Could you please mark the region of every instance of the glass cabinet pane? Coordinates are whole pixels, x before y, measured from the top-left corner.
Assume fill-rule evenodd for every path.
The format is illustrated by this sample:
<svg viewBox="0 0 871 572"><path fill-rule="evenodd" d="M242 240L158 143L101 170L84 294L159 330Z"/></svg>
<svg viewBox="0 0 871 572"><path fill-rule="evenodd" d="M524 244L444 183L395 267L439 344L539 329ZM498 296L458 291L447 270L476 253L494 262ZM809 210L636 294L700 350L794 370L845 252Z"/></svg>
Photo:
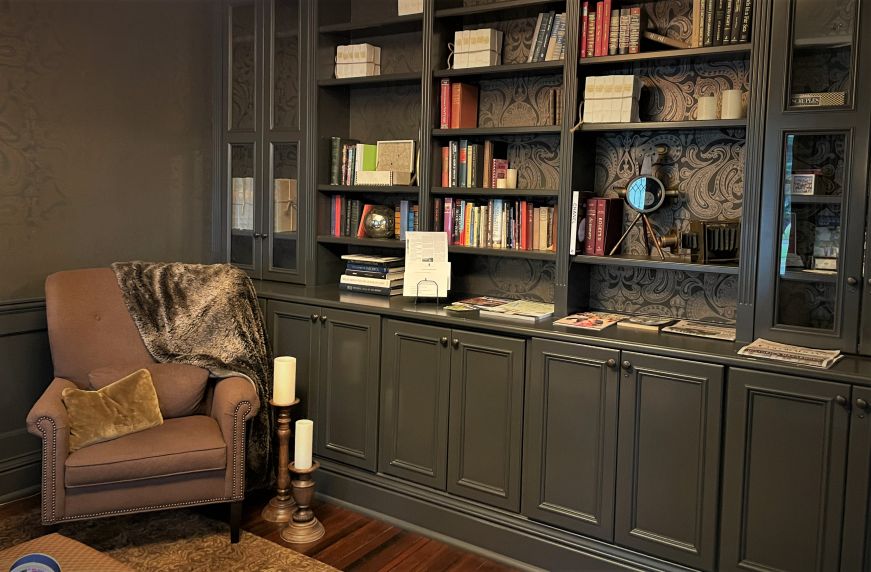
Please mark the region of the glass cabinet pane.
<svg viewBox="0 0 871 572"><path fill-rule="evenodd" d="M232 144L230 148L230 166L231 226L230 259L231 263L243 266L254 267L255 193L254 144Z"/></svg>
<svg viewBox="0 0 871 572"><path fill-rule="evenodd" d="M793 19L789 105L790 109L842 107L852 105L853 79L852 75L855 44L855 25L858 9L858 0L793 0Z"/></svg>
<svg viewBox="0 0 871 572"><path fill-rule="evenodd" d="M230 6L230 87L229 124L231 130L253 130L255 126L256 69L256 12L254 2Z"/></svg>
<svg viewBox="0 0 871 572"><path fill-rule="evenodd" d="M847 133L791 133L786 135L784 154L782 207L781 214L781 238L777 292L777 324L834 331L839 301L837 293L842 259L844 217L846 213L843 207L845 178Z"/></svg>
<svg viewBox="0 0 871 572"><path fill-rule="evenodd" d="M272 228L270 233L271 239L271 268L281 270L295 270L298 265L299 240L298 235L299 228L298 177L298 143L275 143L272 147Z"/></svg>
<svg viewBox="0 0 871 572"><path fill-rule="evenodd" d="M300 51L300 9L299 0L275 0L273 14L273 33L272 44L273 48L272 127L276 129L293 130L298 129L299 121Z"/></svg>

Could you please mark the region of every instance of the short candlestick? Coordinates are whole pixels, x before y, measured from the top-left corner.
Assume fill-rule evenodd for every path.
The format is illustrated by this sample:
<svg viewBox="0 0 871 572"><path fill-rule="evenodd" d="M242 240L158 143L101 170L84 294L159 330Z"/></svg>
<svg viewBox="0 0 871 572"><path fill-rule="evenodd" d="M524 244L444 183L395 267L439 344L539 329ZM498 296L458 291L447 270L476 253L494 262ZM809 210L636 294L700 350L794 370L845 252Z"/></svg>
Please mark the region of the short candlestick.
<svg viewBox="0 0 871 572"><path fill-rule="evenodd" d="M284 541L295 544L303 544L313 542L323 537L325 533L324 527L315 516L310 506L314 496L315 484L311 474L319 468L319 463L315 460L311 467L306 469L298 469L292 463L289 468L291 472L298 477L292 480L292 493L297 505L290 521L281 533L281 537Z"/></svg>

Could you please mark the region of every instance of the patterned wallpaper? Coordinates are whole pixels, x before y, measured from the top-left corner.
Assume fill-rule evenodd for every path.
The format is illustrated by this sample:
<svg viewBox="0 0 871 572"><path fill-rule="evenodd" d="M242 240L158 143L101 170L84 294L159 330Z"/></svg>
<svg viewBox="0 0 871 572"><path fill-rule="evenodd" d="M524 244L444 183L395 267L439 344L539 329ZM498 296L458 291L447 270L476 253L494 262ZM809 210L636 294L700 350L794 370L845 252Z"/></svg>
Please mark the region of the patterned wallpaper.
<svg viewBox="0 0 871 572"><path fill-rule="evenodd" d="M554 299L554 287L555 263L546 261L501 257L489 257L452 254L450 258L452 265L452 294L488 295L510 298L518 298L552 303Z"/></svg>
<svg viewBox="0 0 871 572"><path fill-rule="evenodd" d="M553 110L554 90L562 86L562 75L550 75L548 76L529 76L495 80L483 80L479 82L479 106L478 121L480 127L548 125L554 125L552 117L548 115L548 110Z"/></svg>
<svg viewBox="0 0 871 572"><path fill-rule="evenodd" d="M274 105L273 118L276 127L295 129L299 127L300 57L300 35L299 0L283 0L275 3L276 16L275 20L277 28L274 39L274 68L276 77L274 79Z"/></svg>
<svg viewBox="0 0 871 572"><path fill-rule="evenodd" d="M409 139L420 141L419 131L421 115L420 85L405 85L385 89L377 87L373 88L353 88L350 100L350 121L349 136L364 142L374 143L378 140Z"/></svg>

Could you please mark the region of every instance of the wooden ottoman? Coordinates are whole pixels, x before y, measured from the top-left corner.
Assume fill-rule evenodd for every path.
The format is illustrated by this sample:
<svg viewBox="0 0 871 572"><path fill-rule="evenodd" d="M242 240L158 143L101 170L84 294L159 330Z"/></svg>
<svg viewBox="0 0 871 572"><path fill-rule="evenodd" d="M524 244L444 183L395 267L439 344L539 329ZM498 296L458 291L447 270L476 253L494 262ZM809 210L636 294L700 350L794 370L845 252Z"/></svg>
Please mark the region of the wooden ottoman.
<svg viewBox="0 0 871 572"><path fill-rule="evenodd" d="M59 534L53 533L11 547L0 552L0 571L8 571L17 559L27 554L38 553L49 555L57 561L63 572L135 572L132 568L110 557L79 542Z"/></svg>

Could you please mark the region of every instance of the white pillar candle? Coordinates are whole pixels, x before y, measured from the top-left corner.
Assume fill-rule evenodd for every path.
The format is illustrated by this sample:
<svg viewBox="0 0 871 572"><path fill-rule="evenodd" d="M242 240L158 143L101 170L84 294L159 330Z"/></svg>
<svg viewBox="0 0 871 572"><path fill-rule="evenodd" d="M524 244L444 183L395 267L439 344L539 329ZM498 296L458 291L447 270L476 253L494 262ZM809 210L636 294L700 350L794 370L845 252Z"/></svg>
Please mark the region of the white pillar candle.
<svg viewBox="0 0 871 572"><path fill-rule="evenodd" d="M517 169L509 168L506 172L506 188L513 189L517 189L517 182L518 174Z"/></svg>
<svg viewBox="0 0 871 572"><path fill-rule="evenodd" d="M313 424L313 420L304 419L296 421L295 428L294 468L299 469L309 469L312 465Z"/></svg>
<svg viewBox="0 0 871 572"><path fill-rule="evenodd" d="M272 401L277 405L291 405L295 399L296 369L296 358L288 356L281 356L274 359L274 373L273 394Z"/></svg>
<svg viewBox="0 0 871 572"><path fill-rule="evenodd" d="M742 90L738 89L730 89L722 92L722 110L721 117L724 119L741 119L744 115L742 99Z"/></svg>

